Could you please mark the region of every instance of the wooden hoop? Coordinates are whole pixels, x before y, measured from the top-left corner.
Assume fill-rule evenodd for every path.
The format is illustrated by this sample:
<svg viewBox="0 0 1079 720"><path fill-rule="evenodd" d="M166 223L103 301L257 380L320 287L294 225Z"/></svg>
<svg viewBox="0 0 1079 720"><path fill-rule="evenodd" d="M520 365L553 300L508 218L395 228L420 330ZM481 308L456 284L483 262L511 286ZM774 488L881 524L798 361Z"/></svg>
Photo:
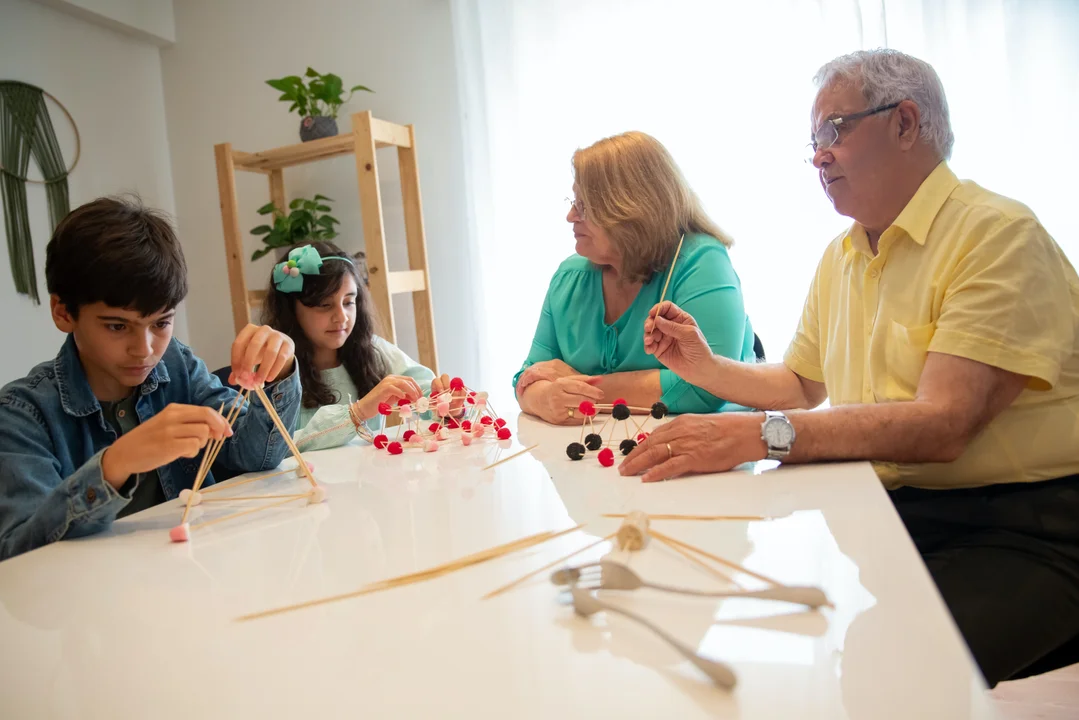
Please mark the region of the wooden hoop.
<svg viewBox="0 0 1079 720"><path fill-rule="evenodd" d="M77 165L81 155L81 137L76 124L71 114L61 102L51 94L42 89L42 94L53 101L62 111L67 118L75 134L76 146L76 150L75 157L71 165L65 172L64 177L68 177L73 172ZM2 163L0 163L0 171L24 182L43 185L47 184L51 181L33 179L16 175L4 168ZM63 178L57 178L54 182Z"/></svg>

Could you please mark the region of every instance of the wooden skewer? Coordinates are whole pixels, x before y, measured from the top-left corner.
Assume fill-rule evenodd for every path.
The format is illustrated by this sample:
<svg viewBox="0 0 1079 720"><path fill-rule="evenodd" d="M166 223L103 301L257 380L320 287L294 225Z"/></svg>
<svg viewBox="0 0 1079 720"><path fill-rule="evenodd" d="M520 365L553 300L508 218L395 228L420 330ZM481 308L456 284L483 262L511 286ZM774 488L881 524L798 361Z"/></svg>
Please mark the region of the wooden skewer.
<svg viewBox="0 0 1079 720"><path fill-rule="evenodd" d="M293 441L288 430L284 425L262 387L257 385L254 390L258 396L268 414L291 451L303 473L313 488L318 487L316 482L300 452Z"/></svg>
<svg viewBox="0 0 1079 720"><path fill-rule="evenodd" d="M257 500L280 499L284 498L293 499L311 496L309 492L294 494L282 494L260 495L206 498L201 501L205 503L212 502L223 502L244 501Z"/></svg>
<svg viewBox="0 0 1079 720"><path fill-rule="evenodd" d="M720 521L724 520L733 521L760 521L769 520L770 518L762 516L752 515L695 515L673 514L648 514L649 520L682 520L705 521ZM626 514L611 513L601 514L601 517L621 519L626 517Z"/></svg>
<svg viewBox="0 0 1079 720"><path fill-rule="evenodd" d="M211 440L204 449L203 457L197 470L193 487L199 486L208 459L212 451L213 441ZM181 524L185 522L193 502L194 492L189 498L182 515ZM218 411L221 414L226 403L222 402Z"/></svg>
<svg viewBox="0 0 1079 720"><path fill-rule="evenodd" d="M638 406L629 406L625 406L632 412L646 413L651 413L651 408L647 408ZM597 411L605 413L613 409L614 405L610 404L606 405L598 404L596 407Z"/></svg>
<svg viewBox="0 0 1079 720"><path fill-rule="evenodd" d="M681 546L713 561L777 587L785 587L785 585L773 579L750 570L740 565L710 553L702 549L671 537L653 529L649 529L652 536L663 541Z"/></svg>
<svg viewBox="0 0 1079 720"><path fill-rule="evenodd" d="M299 472L299 467L276 471L265 475L262 475L245 479L225 484L216 484L200 491L203 495L237 487L249 483L267 479L285 474Z"/></svg>
<svg viewBox="0 0 1079 720"><path fill-rule="evenodd" d="M201 487L223 447L227 438L222 437L215 445L211 456L197 485L193 490L198 491ZM233 427L245 402L247 401L247 393L242 391L234 402L227 419L229 426Z"/></svg>
<svg viewBox="0 0 1079 720"><path fill-rule="evenodd" d="M539 443L537 443L514 454L501 459L488 465L481 470L483 471L490 469L531 451L538 447Z"/></svg>
<svg viewBox="0 0 1079 720"><path fill-rule="evenodd" d="M399 576L367 585L355 591L303 602L279 608L248 614L237 618L238 622L248 621L315 606L327 604L393 588L437 578L454 571L500 557L513 552L540 544L580 529L584 524L558 532L543 532L501 545L422 571Z"/></svg>
<svg viewBox="0 0 1079 720"><path fill-rule="evenodd" d="M653 531L651 535L655 536L668 547L714 576L728 583L740 588L744 589L744 586L731 577L700 559L696 556L691 554L677 545L670 543L668 539L659 537Z"/></svg>
<svg viewBox="0 0 1079 720"><path fill-rule="evenodd" d="M608 542L616 536L617 532L610 534L591 543L565 556L555 560L519 578L484 595L481 599L486 600L501 594L515 587L529 579L541 573L567 561L573 557L604 542Z"/></svg>
<svg viewBox="0 0 1079 720"><path fill-rule="evenodd" d="M681 236L664 285L660 296L659 305L664 301L666 292L673 273L673 271L680 253L685 235L684 232Z"/></svg>
<svg viewBox="0 0 1079 720"><path fill-rule="evenodd" d="M191 525L190 530L206 528L215 524L272 508L303 498L311 496L312 492L290 496L286 499L234 513L218 518Z"/></svg>

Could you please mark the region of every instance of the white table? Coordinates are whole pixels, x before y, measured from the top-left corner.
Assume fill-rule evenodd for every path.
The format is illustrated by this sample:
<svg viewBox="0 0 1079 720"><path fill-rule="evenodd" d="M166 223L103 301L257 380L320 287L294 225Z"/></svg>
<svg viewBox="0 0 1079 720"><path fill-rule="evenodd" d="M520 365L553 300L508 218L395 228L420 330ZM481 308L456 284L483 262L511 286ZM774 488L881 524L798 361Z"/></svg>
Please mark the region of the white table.
<svg viewBox="0 0 1079 720"><path fill-rule="evenodd" d="M294 718L298 717L521 718L987 718L996 716L979 674L878 481L865 463L750 470L649 485L600 467L593 454L578 463L566 459L564 448L579 432L522 419L510 450L489 443L393 457L362 444L309 455L330 495L325 505L269 510L197 532L190 544L170 544L166 532L180 517L176 501L126 519L105 535L55 544L0 564L0 715L6 718ZM732 693L720 690L649 631L615 614L580 619L543 577L487 602L480 595L617 528L618 521L598 519L599 513L626 511L753 514L778 517L765 523L656 521L655 527L786 582L821 585L837 607L822 614L759 601L682 598L647 591L604 595L649 617L705 655L732 664L740 683ZM543 530L560 529L584 522L587 528L534 549L420 584L246 623L233 621L241 614L359 588L366 583L420 569ZM710 578L663 546L655 543L629 561L648 579L707 587ZM487 472L479 470L491 457L516 451L519 442L539 449ZM302 488L302 480L283 476L232 493ZM219 504L203 517L227 513ZM597 559L603 546L578 559Z"/></svg>

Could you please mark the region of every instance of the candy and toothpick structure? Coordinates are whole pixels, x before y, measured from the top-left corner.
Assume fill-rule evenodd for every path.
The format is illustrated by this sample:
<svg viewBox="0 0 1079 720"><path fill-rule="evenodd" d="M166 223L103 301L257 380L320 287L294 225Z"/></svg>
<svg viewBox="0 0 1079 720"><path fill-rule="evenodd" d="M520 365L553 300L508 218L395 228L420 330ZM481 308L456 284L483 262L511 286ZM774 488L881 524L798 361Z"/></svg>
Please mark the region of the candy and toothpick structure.
<svg viewBox="0 0 1079 720"><path fill-rule="evenodd" d="M273 422L276 431L281 435L297 463L297 468L273 472L253 478L248 478L226 486L215 485L203 490L202 486L226 439L209 441L205 449L192 488L181 490L180 499L185 504L180 524L170 530L170 539L176 542L188 542L193 531L269 509L301 501L311 504L322 503L326 497L325 489L317 483L312 473L312 466L305 461L292 439L291 435L261 385L250 382L249 374L242 374L241 385L244 389L239 392L229 409L226 419L230 427L235 423L245 403L249 403L250 394L254 392ZM292 472L308 481L310 488L302 492L283 494L233 496L220 498L205 497L217 491L263 480L276 476ZM261 503L255 506L220 517L191 524L187 522L190 510L204 502L236 502ZM225 410L223 403L218 412Z"/></svg>
<svg viewBox="0 0 1079 720"><path fill-rule="evenodd" d="M461 379L456 377L451 380L449 390L418 398L414 403L402 398L396 406L383 402L377 408L382 421L380 431L374 434L362 420L353 414L352 418L357 434L380 450L385 449L390 455L400 455L409 449L436 452L441 444L452 439L451 431L460 431L458 437L462 445L469 446L475 440L489 435L500 440L507 440L513 437L503 418L499 416L489 401L487 392L478 392L467 387ZM400 419L395 437L391 440L385 429L389 418L395 415ZM422 416L432 410L438 418L437 422L424 420ZM463 416L454 417L463 410ZM454 410L453 404L461 405Z"/></svg>
<svg viewBox="0 0 1079 720"><path fill-rule="evenodd" d="M668 407L662 402L655 402L650 408L629 407L624 399L618 398L611 404L595 404L587 400L580 403L578 409L582 417L581 437L578 442L571 442L566 449L566 454L572 460L581 460L587 452L599 450L598 459L601 465L608 468L614 464L614 452L611 447L616 435L619 424L623 424L626 437L619 442L619 451L624 455L628 455L637 445L648 437L646 430L649 417L659 420L668 414ZM610 417L596 431L592 418L599 413L609 413ZM633 411L649 413L642 423L637 423L632 415ZM609 423L611 427L609 435L605 443L603 433ZM635 439L631 437L630 422L636 430Z"/></svg>

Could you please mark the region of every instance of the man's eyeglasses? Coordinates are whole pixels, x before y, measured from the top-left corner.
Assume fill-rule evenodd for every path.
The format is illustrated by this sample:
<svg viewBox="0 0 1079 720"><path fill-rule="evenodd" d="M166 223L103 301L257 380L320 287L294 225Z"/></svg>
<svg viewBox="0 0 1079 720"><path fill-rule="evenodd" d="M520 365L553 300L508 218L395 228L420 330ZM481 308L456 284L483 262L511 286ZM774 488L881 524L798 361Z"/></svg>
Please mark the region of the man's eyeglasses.
<svg viewBox="0 0 1079 720"><path fill-rule="evenodd" d="M901 103L895 102L862 111L845 116L827 119L821 125L813 134L813 141L806 146L807 153L806 162L812 164L816 153L820 149L826 150L832 146L838 141L840 128L860 119L896 108Z"/></svg>

